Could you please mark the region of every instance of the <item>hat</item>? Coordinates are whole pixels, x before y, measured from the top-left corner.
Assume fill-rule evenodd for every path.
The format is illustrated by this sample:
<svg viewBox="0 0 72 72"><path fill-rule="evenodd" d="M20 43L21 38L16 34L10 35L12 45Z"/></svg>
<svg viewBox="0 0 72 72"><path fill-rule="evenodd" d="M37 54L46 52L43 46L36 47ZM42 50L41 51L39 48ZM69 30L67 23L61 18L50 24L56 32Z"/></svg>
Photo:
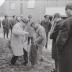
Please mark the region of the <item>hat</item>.
<svg viewBox="0 0 72 72"><path fill-rule="evenodd" d="M55 19L56 17L59 18L61 17L59 13L55 13L54 16Z"/></svg>
<svg viewBox="0 0 72 72"><path fill-rule="evenodd" d="M72 10L72 3L68 3L65 8L65 10L70 9Z"/></svg>
<svg viewBox="0 0 72 72"><path fill-rule="evenodd" d="M25 18L21 18L21 21L25 22L23 23L28 23L28 20Z"/></svg>

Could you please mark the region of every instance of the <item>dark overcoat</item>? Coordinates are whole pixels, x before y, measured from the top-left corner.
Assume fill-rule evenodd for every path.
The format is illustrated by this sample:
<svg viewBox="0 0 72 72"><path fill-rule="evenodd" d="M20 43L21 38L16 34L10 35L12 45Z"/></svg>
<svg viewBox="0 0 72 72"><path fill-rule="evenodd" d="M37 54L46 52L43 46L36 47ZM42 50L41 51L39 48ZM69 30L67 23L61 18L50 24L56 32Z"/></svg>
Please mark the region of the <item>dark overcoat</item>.
<svg viewBox="0 0 72 72"><path fill-rule="evenodd" d="M16 24L16 20L14 19L10 19L9 22L10 29L12 29L15 24Z"/></svg>
<svg viewBox="0 0 72 72"><path fill-rule="evenodd" d="M60 31L59 32L58 37L57 35L56 46L58 50L58 57L60 64L60 72L72 72L72 16L68 18L64 21Z"/></svg>
<svg viewBox="0 0 72 72"><path fill-rule="evenodd" d="M41 25L45 28L45 32L48 33L50 31L51 27L51 23L49 21L45 22L44 19L41 23Z"/></svg>
<svg viewBox="0 0 72 72"><path fill-rule="evenodd" d="M50 39L52 39L52 58L55 60L57 60L57 52L56 43L56 39L59 31L62 24L62 21L64 20L59 20L58 22L57 20L55 27L53 31L50 35Z"/></svg>
<svg viewBox="0 0 72 72"><path fill-rule="evenodd" d="M9 20L8 19L4 19L2 22L4 32L10 31L9 30L10 26L9 25Z"/></svg>

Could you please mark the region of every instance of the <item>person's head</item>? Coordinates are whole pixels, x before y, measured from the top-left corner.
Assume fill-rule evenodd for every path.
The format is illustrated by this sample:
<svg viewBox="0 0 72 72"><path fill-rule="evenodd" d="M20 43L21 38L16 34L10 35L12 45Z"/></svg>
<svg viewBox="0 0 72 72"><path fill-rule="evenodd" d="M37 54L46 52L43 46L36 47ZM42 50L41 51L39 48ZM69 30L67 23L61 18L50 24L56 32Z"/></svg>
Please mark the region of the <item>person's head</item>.
<svg viewBox="0 0 72 72"><path fill-rule="evenodd" d="M56 22L61 19L61 15L59 13L55 13L53 17L53 21Z"/></svg>
<svg viewBox="0 0 72 72"><path fill-rule="evenodd" d="M24 23L27 24L28 23L28 19L26 18L24 18Z"/></svg>
<svg viewBox="0 0 72 72"><path fill-rule="evenodd" d="M72 3L68 3L65 8L65 9L67 16L72 16Z"/></svg>
<svg viewBox="0 0 72 72"><path fill-rule="evenodd" d="M49 20L49 16L47 15L45 15L44 18L47 22Z"/></svg>
<svg viewBox="0 0 72 72"><path fill-rule="evenodd" d="M9 16L5 15L5 17L4 15L5 19Z"/></svg>
<svg viewBox="0 0 72 72"><path fill-rule="evenodd" d="M15 18L17 16L14 15L11 17Z"/></svg>
<svg viewBox="0 0 72 72"><path fill-rule="evenodd" d="M21 25L23 28L24 29L26 25L25 20L22 18L20 18L20 21L19 21Z"/></svg>
<svg viewBox="0 0 72 72"><path fill-rule="evenodd" d="M32 22L31 24L31 28L32 27L35 29L37 29L39 25L37 24L39 23L36 23Z"/></svg>
<svg viewBox="0 0 72 72"><path fill-rule="evenodd" d="M22 15L20 15L20 18L24 18L24 16Z"/></svg>
<svg viewBox="0 0 72 72"><path fill-rule="evenodd" d="M54 19L57 18L61 18L60 14L59 13L55 13L54 15Z"/></svg>
<svg viewBox="0 0 72 72"><path fill-rule="evenodd" d="M32 19L32 15L28 15L28 19L31 20Z"/></svg>

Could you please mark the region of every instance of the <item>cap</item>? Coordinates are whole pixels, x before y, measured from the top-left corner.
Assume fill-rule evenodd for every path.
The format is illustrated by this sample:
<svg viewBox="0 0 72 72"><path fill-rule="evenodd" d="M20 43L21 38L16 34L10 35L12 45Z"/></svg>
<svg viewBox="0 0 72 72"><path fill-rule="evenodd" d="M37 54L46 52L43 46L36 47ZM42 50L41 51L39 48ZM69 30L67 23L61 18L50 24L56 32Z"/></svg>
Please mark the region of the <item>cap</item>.
<svg viewBox="0 0 72 72"><path fill-rule="evenodd" d="M65 8L65 10L70 9L72 10L72 3L68 3Z"/></svg>

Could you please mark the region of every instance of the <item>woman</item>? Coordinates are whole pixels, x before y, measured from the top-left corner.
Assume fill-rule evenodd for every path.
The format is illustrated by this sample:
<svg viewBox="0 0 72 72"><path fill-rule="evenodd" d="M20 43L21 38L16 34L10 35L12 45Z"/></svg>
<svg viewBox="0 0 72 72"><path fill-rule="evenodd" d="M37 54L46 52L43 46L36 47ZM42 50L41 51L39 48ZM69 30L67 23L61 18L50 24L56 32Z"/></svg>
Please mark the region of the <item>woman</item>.
<svg viewBox="0 0 72 72"><path fill-rule="evenodd" d="M25 31L25 24L23 19L20 19L18 23L14 25L16 26L13 27L11 41L11 45L13 53L13 56L11 60L11 63L13 66L18 58L18 56L22 56L23 55L25 57L23 50L25 46L26 47L27 47L27 40L28 32ZM23 59L25 60L25 58ZM26 49L26 48L25 48L25 49Z"/></svg>
<svg viewBox="0 0 72 72"><path fill-rule="evenodd" d="M60 14L56 13L54 16L54 24L52 28L52 33L51 31L50 39L54 40L52 42L52 58L55 62L55 68L53 72L58 72L59 70L59 63L57 59L58 57L57 51L58 53L58 51L56 47L56 39L61 25L62 20Z"/></svg>

